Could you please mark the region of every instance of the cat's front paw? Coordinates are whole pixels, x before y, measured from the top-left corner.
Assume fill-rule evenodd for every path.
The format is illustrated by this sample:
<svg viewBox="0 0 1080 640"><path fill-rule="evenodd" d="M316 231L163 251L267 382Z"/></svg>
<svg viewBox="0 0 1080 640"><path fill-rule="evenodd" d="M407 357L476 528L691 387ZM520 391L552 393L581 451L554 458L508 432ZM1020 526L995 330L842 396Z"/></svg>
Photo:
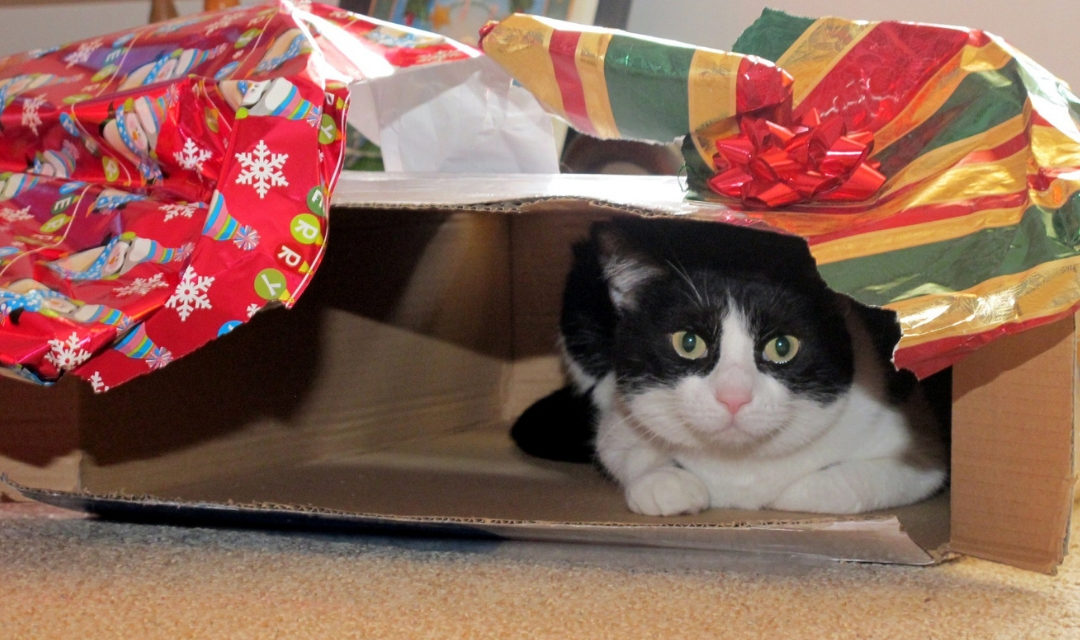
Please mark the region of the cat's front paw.
<svg viewBox="0 0 1080 640"><path fill-rule="evenodd" d="M625 494L629 508L636 513L653 516L665 516L696 513L708 508L710 504L710 497L707 487L699 478L684 469L669 466L655 469L633 480L627 485Z"/></svg>

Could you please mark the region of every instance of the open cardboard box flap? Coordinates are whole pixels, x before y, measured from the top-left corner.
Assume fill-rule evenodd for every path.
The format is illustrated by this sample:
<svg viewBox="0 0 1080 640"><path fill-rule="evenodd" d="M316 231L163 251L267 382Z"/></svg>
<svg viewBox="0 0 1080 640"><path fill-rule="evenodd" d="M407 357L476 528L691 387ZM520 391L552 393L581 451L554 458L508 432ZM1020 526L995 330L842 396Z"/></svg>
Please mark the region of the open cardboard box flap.
<svg viewBox="0 0 1080 640"><path fill-rule="evenodd" d="M511 420L532 401L563 383L555 348L556 317L571 246L593 220L617 214L687 215L720 221L739 214L712 205L685 201L676 178L633 176L405 176L345 173L334 196L333 238L317 278L294 310L262 313L245 327L165 369L98 396L69 378L49 390L0 379L6 427L0 431L0 469L19 495L46 502L122 518L345 530L391 529L427 533L797 554L858 561L932 564L959 551L1049 573L1062 561L1072 504L1077 345L1074 317L993 342L955 366L951 492L917 505L856 517L716 510L694 516L650 519L627 512L620 490L593 467L534 460L516 451L507 434Z"/></svg>

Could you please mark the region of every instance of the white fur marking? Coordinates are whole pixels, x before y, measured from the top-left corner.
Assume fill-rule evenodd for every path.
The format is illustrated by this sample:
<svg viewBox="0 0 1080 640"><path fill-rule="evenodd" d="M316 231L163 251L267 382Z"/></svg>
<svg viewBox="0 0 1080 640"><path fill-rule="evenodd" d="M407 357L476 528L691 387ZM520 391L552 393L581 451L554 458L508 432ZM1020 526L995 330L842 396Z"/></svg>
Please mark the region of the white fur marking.
<svg viewBox="0 0 1080 640"><path fill-rule="evenodd" d="M625 310L635 308L636 302L632 293L644 282L662 273L658 268L627 257L613 257L604 266L604 273L609 285L609 289L612 302L616 309Z"/></svg>

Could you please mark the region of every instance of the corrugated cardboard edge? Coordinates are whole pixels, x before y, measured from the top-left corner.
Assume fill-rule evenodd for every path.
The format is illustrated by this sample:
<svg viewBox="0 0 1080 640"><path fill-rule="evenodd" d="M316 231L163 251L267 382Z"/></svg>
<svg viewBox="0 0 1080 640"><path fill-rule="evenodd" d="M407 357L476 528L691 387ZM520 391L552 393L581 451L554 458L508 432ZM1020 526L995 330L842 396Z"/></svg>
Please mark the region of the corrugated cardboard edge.
<svg viewBox="0 0 1080 640"><path fill-rule="evenodd" d="M379 533L401 535L453 537L486 540L510 540L594 544L807 556L835 561L926 566L949 560L948 555L923 549L906 534L895 516L845 520L818 520L724 525L696 524L582 523L386 515L355 513L295 505L191 502L146 496L100 495L89 493L37 489L23 486L0 474L0 481L29 500L116 520L199 526L282 529L340 533Z"/></svg>
<svg viewBox="0 0 1080 640"><path fill-rule="evenodd" d="M1045 573L1054 573L1067 552L1069 526L1072 514L1075 479L1074 444L1077 414L1077 319L1071 316L1055 323L1038 327L982 347L957 365L954 371L953 406L951 545L951 550ZM966 428L958 429L958 422L965 422Z"/></svg>
<svg viewBox="0 0 1080 640"><path fill-rule="evenodd" d="M514 174L494 176L482 174L395 174L356 172L344 172L338 182L331 202L332 207L378 209L426 209L440 211L486 211L512 213L528 210L531 204L566 202L580 205L584 203L620 212L644 216L668 215L754 225L766 229L772 229L738 211L717 203L686 199L686 186L675 176L606 175L564 174L541 175Z"/></svg>

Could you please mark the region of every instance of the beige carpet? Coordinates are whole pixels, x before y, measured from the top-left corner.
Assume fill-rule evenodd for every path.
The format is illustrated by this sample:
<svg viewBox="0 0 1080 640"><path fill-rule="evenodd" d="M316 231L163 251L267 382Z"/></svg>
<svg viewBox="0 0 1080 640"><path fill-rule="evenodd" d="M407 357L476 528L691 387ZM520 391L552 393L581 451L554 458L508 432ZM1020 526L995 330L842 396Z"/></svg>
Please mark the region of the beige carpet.
<svg viewBox="0 0 1080 640"><path fill-rule="evenodd" d="M104 522L38 504L0 503L0 638L714 638L856 638L919 639L1080 638L1080 546L1074 540L1071 556L1057 576L1037 575L970 558L931 568L834 564L782 558L536 544L430 540L188 528Z"/></svg>

